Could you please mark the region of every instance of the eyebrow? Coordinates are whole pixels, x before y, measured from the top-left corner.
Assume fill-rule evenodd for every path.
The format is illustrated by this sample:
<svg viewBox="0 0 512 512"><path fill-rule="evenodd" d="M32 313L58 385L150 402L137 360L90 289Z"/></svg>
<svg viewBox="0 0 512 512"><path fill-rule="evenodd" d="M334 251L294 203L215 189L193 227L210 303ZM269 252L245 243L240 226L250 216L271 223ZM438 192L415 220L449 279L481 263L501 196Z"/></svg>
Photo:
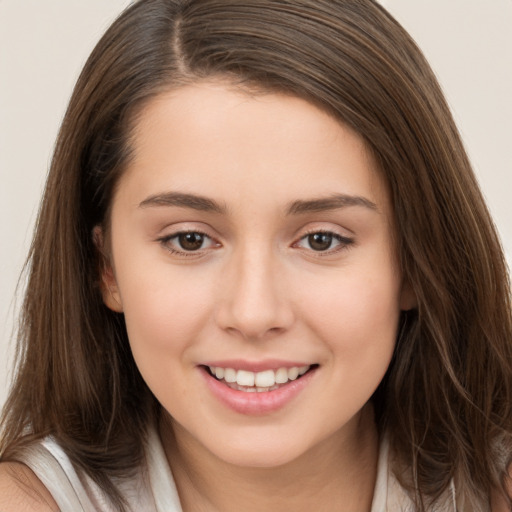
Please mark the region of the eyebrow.
<svg viewBox="0 0 512 512"><path fill-rule="evenodd" d="M378 211L377 205L373 202L366 198L361 196L355 196L343 194L334 194L328 197L306 200L301 200L293 201L289 206L287 210L287 215L294 215L315 212L321 212L334 210L354 206L364 207L373 211Z"/></svg>
<svg viewBox="0 0 512 512"><path fill-rule="evenodd" d="M226 214L227 208L213 200L199 195L176 192L168 192L166 193L153 195L147 198L140 203L138 207L143 208L159 206L172 206L188 208L200 211L210 212L222 214Z"/></svg>
<svg viewBox="0 0 512 512"><path fill-rule="evenodd" d="M347 207L358 206L374 211L378 211L377 205L368 199L361 196L355 196L343 194L334 194L328 197L305 200L297 200L290 203L286 210L286 215L298 215L308 213L329 211ZM167 206L173 206L193 209L198 211L211 212L221 214L227 214L227 207L211 199L203 196L192 194L176 192L167 192L150 196L144 200L139 205L140 208Z"/></svg>

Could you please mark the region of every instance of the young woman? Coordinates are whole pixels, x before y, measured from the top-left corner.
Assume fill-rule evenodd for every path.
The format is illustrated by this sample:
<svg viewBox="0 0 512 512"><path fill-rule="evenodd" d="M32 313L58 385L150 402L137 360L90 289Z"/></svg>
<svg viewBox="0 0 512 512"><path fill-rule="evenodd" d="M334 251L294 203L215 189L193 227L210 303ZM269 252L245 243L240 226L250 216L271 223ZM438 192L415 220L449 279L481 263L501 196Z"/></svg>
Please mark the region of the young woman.
<svg viewBox="0 0 512 512"><path fill-rule="evenodd" d="M30 256L29 279L21 324L18 371L2 420L0 499L1 510L126 511L372 511L508 511L508 471L512 449L512 326L509 281L499 242L439 85L414 42L383 8L371 0L142 0L129 7L106 33L90 57L77 84L59 136Z"/></svg>

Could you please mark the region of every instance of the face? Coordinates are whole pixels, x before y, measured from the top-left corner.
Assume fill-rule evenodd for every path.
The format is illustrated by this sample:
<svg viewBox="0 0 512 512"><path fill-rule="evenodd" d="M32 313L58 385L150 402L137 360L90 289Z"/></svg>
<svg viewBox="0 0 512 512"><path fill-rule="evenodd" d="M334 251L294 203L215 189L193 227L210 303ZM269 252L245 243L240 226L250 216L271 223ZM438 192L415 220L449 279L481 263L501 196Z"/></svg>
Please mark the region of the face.
<svg viewBox="0 0 512 512"><path fill-rule="evenodd" d="M408 307L395 257L391 206L386 187L360 137L314 106L298 98L271 94L252 95L220 83L204 83L175 90L151 100L138 119L133 139L134 157L119 183L113 200L109 238L112 268L104 274L104 300L111 309L124 312L132 353L144 379L170 417L176 431L206 452L236 465L269 466L289 462L318 447L357 435L360 414L385 373L393 353L400 310Z"/></svg>

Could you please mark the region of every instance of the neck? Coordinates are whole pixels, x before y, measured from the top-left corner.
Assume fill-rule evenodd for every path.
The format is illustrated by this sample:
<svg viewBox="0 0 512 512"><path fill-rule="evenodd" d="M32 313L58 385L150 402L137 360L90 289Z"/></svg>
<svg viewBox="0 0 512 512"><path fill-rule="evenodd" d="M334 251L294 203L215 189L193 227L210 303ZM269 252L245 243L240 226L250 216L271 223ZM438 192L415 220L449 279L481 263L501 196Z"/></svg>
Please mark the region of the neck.
<svg viewBox="0 0 512 512"><path fill-rule="evenodd" d="M353 432L338 432L289 463L276 467L257 468L235 466L220 459L206 450L181 427L168 418L163 420L160 429L164 447L177 487L184 512L250 512L294 510L294 512L347 510L370 511L376 477L378 453L378 438L371 408L367 406L354 422Z"/></svg>

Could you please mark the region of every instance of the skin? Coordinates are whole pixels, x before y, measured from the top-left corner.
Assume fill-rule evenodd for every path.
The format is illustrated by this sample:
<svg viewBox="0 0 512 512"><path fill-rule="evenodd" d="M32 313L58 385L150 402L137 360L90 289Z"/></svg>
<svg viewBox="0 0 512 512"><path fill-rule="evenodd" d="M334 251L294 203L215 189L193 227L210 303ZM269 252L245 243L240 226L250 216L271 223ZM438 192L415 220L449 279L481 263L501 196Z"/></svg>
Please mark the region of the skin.
<svg viewBox="0 0 512 512"><path fill-rule="evenodd" d="M378 440L369 399L386 370L393 352L400 309L415 307L415 298L402 280L396 261L391 203L385 185L361 138L316 108L297 98L269 94L253 96L220 82L199 84L168 93L150 102L138 119L133 142L135 157L120 182L113 201L110 233L95 229L96 243L108 257L103 276L103 293L106 306L125 314L132 350L140 371L166 411L159 430L185 512L224 512L370 510L376 475ZM320 365L306 388L283 408L270 414L246 416L228 409L211 395L197 369L203 360L234 358L256 361L273 357ZM42 512L59 508L37 477L22 463L1 463L0 468L0 510ZM286 213L291 203L329 197L336 193L364 198L368 203L300 213ZM188 255L172 252L180 247L170 236L182 230L198 230L208 235L200 250ZM179 200L181 206L162 203L162 194L180 192L208 197L224 208L224 212L197 210L198 202ZM320 230L334 232L352 242L334 242L328 251L314 251L306 234ZM493 512L509 510L500 491L491 495Z"/></svg>
<svg viewBox="0 0 512 512"><path fill-rule="evenodd" d="M343 504L358 510L370 510L379 445L368 401L386 371L394 349L400 310L413 307L413 299L403 284L396 260L391 204L386 186L360 137L308 102L289 96L270 94L252 95L220 81L184 87L152 99L138 118L132 142L135 155L118 185L113 202L108 236L110 259L104 274L104 300L111 309L124 313L133 356L145 380L168 414L160 432L186 510L281 510L284 505L300 510L331 510ZM241 414L226 407L208 389L199 366L205 362L235 358L252 362L273 358L319 365L303 392L277 411L258 416ZM206 234L198 251L184 251L176 234L186 231ZM334 234L326 250L314 250L309 235L322 231ZM311 200L332 199L334 194L353 198L319 210L311 209ZM205 201L175 200L175 193L201 196L217 206L206 210Z"/></svg>
<svg viewBox="0 0 512 512"><path fill-rule="evenodd" d="M0 511L5 512L58 512L59 508L46 488L31 470L23 464L14 462L0 464Z"/></svg>

